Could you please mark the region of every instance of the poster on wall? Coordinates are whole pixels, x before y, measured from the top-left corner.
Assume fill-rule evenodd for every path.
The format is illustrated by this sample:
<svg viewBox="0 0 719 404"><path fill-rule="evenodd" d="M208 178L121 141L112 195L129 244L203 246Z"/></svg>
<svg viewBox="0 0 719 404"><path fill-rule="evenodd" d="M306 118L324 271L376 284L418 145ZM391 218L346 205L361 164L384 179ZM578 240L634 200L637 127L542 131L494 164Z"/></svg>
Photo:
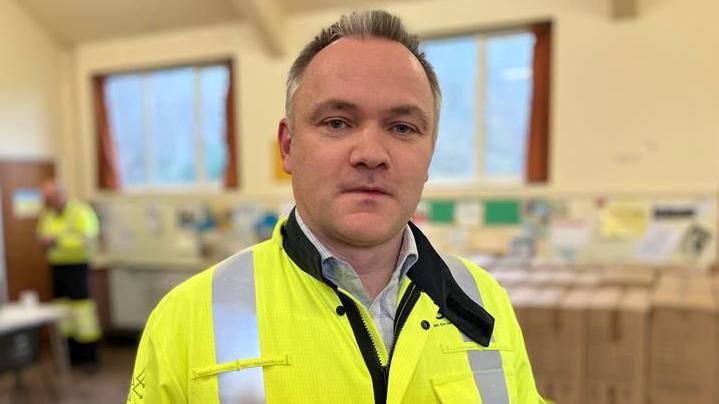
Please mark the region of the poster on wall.
<svg viewBox="0 0 719 404"><path fill-rule="evenodd" d="M649 204L640 202L610 202L605 204L600 213L600 232L603 238L613 240L629 240L636 239L644 235L649 223Z"/></svg>
<svg viewBox="0 0 719 404"><path fill-rule="evenodd" d="M19 219L23 219L36 218L39 214L43 206L43 201L41 192L37 189L17 189L12 194L12 210L15 217Z"/></svg>
<svg viewBox="0 0 719 404"><path fill-rule="evenodd" d="M456 204L455 213L455 217L456 223L460 226L467 227L478 226L482 221L483 214L482 209L482 204L477 200L463 200Z"/></svg>
<svg viewBox="0 0 719 404"><path fill-rule="evenodd" d="M635 258L642 262L659 264L667 262L678 246L684 229L680 226L675 226L664 223L653 223L648 229L643 239L637 245L635 253Z"/></svg>

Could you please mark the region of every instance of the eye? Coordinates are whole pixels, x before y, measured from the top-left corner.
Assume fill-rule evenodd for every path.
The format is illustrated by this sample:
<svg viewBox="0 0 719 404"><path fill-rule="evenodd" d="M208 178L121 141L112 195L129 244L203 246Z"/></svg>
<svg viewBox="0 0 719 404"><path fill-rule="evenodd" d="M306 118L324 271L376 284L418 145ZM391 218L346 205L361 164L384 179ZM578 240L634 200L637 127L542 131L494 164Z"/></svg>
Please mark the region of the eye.
<svg viewBox="0 0 719 404"><path fill-rule="evenodd" d="M394 133L395 132L404 135L411 134L416 132L418 131L411 126L406 124L400 123L393 126Z"/></svg>
<svg viewBox="0 0 719 404"><path fill-rule="evenodd" d="M330 119L326 121L325 121L324 125L334 130L338 130L346 128L348 126L346 122L340 119Z"/></svg>

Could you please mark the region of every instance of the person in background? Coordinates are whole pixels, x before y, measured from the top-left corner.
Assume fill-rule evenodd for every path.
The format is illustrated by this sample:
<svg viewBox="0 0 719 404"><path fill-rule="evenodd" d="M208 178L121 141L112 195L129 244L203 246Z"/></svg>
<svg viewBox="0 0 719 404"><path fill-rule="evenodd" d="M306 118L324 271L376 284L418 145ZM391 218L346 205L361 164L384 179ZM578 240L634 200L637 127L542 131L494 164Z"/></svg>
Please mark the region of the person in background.
<svg viewBox="0 0 719 404"><path fill-rule="evenodd" d="M43 184L41 188L45 206L40 214L36 232L38 241L45 251L47 261L51 270L53 294L56 303L65 307L67 315L60 325L62 333L68 340L70 362L74 365L88 365L92 369L98 365L97 343L101 335L95 304L89 293L89 261L99 229L98 219L92 208L84 202L68 198L62 186L54 180L49 180Z"/></svg>
<svg viewBox="0 0 719 404"><path fill-rule="evenodd" d="M544 402L538 394L521 333L507 294L488 272L463 259L439 254L411 220L426 182L437 133L441 95L436 76L418 46L418 39L406 32L399 18L381 10L348 14L323 31L303 49L291 68L287 82L285 116L278 125L278 140L284 170L291 174L296 208L277 224L271 239L244 250L188 280L165 296L149 317L139 347L128 398L128 403L439 403L532 404Z"/></svg>

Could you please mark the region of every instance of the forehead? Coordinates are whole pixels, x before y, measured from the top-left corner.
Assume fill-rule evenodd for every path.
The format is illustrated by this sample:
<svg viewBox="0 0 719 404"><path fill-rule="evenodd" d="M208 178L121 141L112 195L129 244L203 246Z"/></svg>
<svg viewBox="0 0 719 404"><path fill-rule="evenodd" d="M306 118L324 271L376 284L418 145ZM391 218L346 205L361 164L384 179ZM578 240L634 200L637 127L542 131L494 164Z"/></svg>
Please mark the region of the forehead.
<svg viewBox="0 0 719 404"><path fill-rule="evenodd" d="M341 99L360 104L364 103L369 106L392 108L397 105L415 105L432 115L433 95L424 69L414 55L400 43L380 38L369 38L365 39L351 37L339 39L318 53L308 65L302 77L297 93L303 100L296 107L306 106L306 103L321 102L326 99Z"/></svg>

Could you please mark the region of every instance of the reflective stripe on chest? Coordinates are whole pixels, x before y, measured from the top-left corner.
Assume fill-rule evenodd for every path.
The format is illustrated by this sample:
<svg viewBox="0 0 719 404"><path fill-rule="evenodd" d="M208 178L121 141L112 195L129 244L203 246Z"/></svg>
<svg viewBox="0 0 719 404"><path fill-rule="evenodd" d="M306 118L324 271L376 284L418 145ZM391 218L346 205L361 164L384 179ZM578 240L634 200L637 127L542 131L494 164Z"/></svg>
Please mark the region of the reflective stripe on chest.
<svg viewBox="0 0 719 404"><path fill-rule="evenodd" d="M470 365L474 375L475 383L482 399L482 403L497 404L509 404L509 399L505 376L503 368L500 350L466 349ZM483 307L483 302L473 275L463 262L454 257L443 257L449 268L454 279L463 291L468 296L479 305ZM462 333L466 345L477 345L473 340ZM495 342L493 335L490 342Z"/></svg>
<svg viewBox="0 0 719 404"><path fill-rule="evenodd" d="M212 285L212 302L216 363L221 364L235 363L239 360L257 359L261 358L259 330L255 297L255 286L253 256L252 251L247 251L218 265L214 271ZM221 403L258 403L265 402L265 394L262 365L239 370L218 372L218 390Z"/></svg>

